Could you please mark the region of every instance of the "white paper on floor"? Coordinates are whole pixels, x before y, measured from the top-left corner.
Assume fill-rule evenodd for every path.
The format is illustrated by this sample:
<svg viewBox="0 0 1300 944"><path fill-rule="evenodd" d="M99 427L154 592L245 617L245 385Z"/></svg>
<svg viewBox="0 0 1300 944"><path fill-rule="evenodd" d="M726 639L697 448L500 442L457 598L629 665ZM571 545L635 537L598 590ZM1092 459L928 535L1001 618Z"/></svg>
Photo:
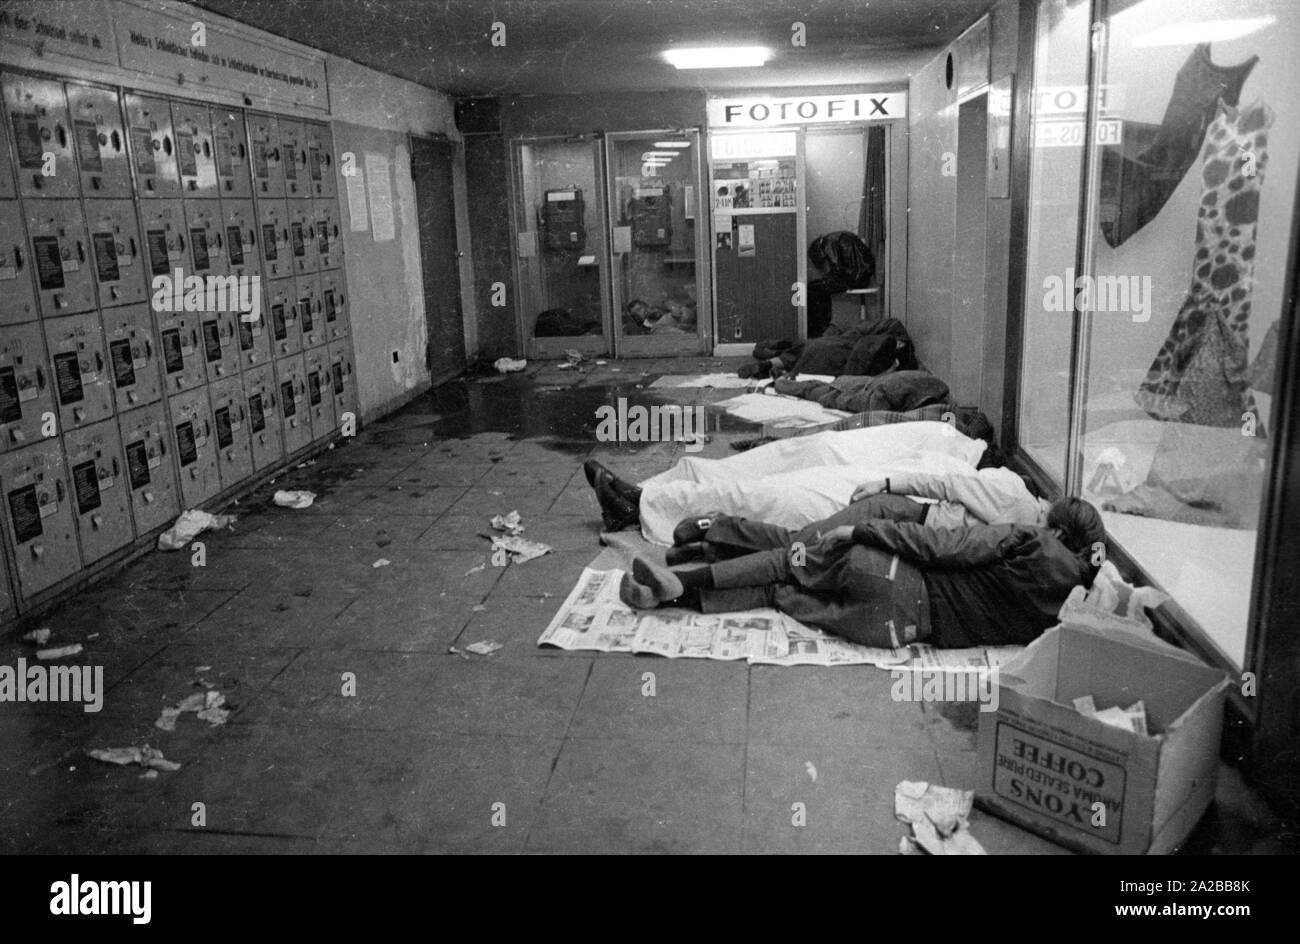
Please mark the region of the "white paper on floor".
<svg viewBox="0 0 1300 944"><path fill-rule="evenodd" d="M513 510L506 515L495 515L490 520L490 524L493 529L506 532L510 535L518 535L524 531L525 527L522 523L521 516L517 510Z"/></svg>
<svg viewBox="0 0 1300 944"><path fill-rule="evenodd" d="M181 512L172 527L159 536L157 546L159 550L181 550L188 547L193 538L204 531L230 527L236 519L233 515L213 515L200 510L192 509Z"/></svg>
<svg viewBox="0 0 1300 944"><path fill-rule="evenodd" d="M828 409L815 402L801 398L778 395L768 396L762 394L746 393L714 404L737 418L779 429L809 427L837 421L851 415L845 411Z"/></svg>
<svg viewBox="0 0 1300 944"><path fill-rule="evenodd" d="M902 781L895 788L895 815L900 821L912 825L913 837L903 837L899 850L906 854L928 853L950 855L954 854L981 855L986 852L969 832L968 825L974 794L972 790L961 790L924 782Z"/></svg>
<svg viewBox="0 0 1300 944"><path fill-rule="evenodd" d="M317 494L306 490L279 490L274 493L273 499L274 505L296 509L302 509L312 506Z"/></svg>
<svg viewBox="0 0 1300 944"><path fill-rule="evenodd" d="M538 641L538 645L552 645L565 650L648 653L674 658L703 658L726 661L744 659L752 664L837 666L856 665L965 672L996 667L1020 652L1022 647L939 649L919 643L895 650L862 646L802 624L772 609L708 615L677 608L631 609L618 598L622 569L597 570L588 566Z"/></svg>
<svg viewBox="0 0 1300 944"><path fill-rule="evenodd" d="M163 708L159 717L155 722L155 727L165 731L174 731L179 715L189 712L196 713L197 717L213 726L225 724L232 711L226 708L226 697L215 689L192 694L175 705Z"/></svg>
<svg viewBox="0 0 1300 944"><path fill-rule="evenodd" d="M515 535L495 536L491 537L494 553L499 549L508 553L511 563L520 564L544 555L550 552L551 548L547 545L537 542L530 541Z"/></svg>
<svg viewBox="0 0 1300 944"><path fill-rule="evenodd" d="M120 765L138 764L149 769L172 772L181 769L181 764L166 760L162 752L146 744L140 747L106 748L86 751L89 757L100 761Z"/></svg>

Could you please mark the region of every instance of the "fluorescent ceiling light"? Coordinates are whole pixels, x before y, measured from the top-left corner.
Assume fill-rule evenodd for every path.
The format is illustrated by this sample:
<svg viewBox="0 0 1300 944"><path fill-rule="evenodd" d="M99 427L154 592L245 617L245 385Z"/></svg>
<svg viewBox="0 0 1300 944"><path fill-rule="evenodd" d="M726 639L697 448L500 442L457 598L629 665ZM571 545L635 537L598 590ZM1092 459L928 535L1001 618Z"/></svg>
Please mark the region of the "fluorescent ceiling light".
<svg viewBox="0 0 1300 944"><path fill-rule="evenodd" d="M1240 38L1258 31L1275 23L1277 18L1271 16L1255 18L1229 19L1213 21L1167 25L1149 31L1136 38L1133 43L1134 48L1193 45L1205 42L1222 42Z"/></svg>
<svg viewBox="0 0 1300 944"><path fill-rule="evenodd" d="M770 51L762 47L713 47L707 48L672 49L667 50L662 54L668 62L679 70L692 69L755 67L762 67L770 57Z"/></svg>
<svg viewBox="0 0 1300 944"><path fill-rule="evenodd" d="M677 149L688 148L691 146L690 142L680 141L656 141L653 146L656 148L670 148Z"/></svg>
<svg viewBox="0 0 1300 944"><path fill-rule="evenodd" d="M676 152L653 151L651 152L646 152L647 156L654 158L660 158L668 160L672 160L677 156Z"/></svg>

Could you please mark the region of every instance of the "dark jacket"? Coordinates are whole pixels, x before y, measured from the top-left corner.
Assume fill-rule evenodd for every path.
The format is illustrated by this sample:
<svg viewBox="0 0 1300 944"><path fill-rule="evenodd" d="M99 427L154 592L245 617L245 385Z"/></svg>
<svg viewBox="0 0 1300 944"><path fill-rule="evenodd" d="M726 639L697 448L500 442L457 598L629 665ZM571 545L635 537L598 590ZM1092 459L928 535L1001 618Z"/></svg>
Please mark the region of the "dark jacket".
<svg viewBox="0 0 1300 944"><path fill-rule="evenodd" d="M1059 611L1074 585L1089 586L1096 572L1084 556L1074 554L1049 529L1019 525L992 525L950 529L930 528L917 523L879 519L854 526L854 542L889 551L922 569L930 601L932 644L942 647L1026 644L1057 623Z"/></svg>

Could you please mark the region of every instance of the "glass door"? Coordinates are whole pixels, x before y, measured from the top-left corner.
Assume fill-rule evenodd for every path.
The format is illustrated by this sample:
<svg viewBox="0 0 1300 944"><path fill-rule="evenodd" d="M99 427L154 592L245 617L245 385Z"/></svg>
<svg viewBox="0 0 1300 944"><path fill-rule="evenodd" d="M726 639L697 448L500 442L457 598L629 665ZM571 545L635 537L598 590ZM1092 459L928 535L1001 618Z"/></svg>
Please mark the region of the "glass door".
<svg viewBox="0 0 1300 944"><path fill-rule="evenodd" d="M604 271L608 260L601 181L599 140L588 136L523 139L512 142L515 201L515 252L520 296L516 308L529 357L558 358L571 348L593 357L610 353L607 287Z"/></svg>
<svg viewBox="0 0 1300 944"><path fill-rule="evenodd" d="M611 235L612 297L616 348L620 357L703 353L707 348L708 327L711 323L707 293L700 290L708 218L700 210L699 132L689 131L656 131L610 134L606 139Z"/></svg>

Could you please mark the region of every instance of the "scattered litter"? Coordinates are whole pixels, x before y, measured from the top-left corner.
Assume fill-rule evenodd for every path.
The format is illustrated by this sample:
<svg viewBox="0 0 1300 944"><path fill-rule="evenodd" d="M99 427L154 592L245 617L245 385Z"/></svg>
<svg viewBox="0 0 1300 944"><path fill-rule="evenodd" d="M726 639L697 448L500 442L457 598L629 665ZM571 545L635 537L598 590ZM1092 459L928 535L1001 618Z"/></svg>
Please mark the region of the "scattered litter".
<svg viewBox="0 0 1300 944"><path fill-rule="evenodd" d="M373 562L372 568L379 568L388 566L392 565L390 560L384 558L380 558Z"/></svg>
<svg viewBox="0 0 1300 944"><path fill-rule="evenodd" d="M573 368L575 364L569 363L565 363L558 365L558 369L564 370Z"/></svg>
<svg viewBox="0 0 1300 944"><path fill-rule="evenodd" d="M86 638L89 640L98 638L101 634L97 632L95 633L88 634Z"/></svg>
<svg viewBox="0 0 1300 944"><path fill-rule="evenodd" d="M527 363L526 359L514 359L506 357L496 359L493 365L498 372L502 374L521 371L527 367Z"/></svg>
<svg viewBox="0 0 1300 944"><path fill-rule="evenodd" d="M493 516L490 522L493 529L500 531L504 531L511 535L517 535L522 533L525 529L517 509L504 516L500 515Z"/></svg>
<svg viewBox="0 0 1300 944"><path fill-rule="evenodd" d="M35 643L38 645L44 645L49 639L51 635L51 630L47 627L43 627L27 633L23 637L24 640Z"/></svg>
<svg viewBox="0 0 1300 944"><path fill-rule="evenodd" d="M174 731L178 719L183 713L194 712L200 720L204 720L213 726L225 724L231 712L226 706L225 696L215 689L188 695L174 706L164 707L155 723L155 727L165 731Z"/></svg>
<svg viewBox="0 0 1300 944"><path fill-rule="evenodd" d="M487 564L480 564L467 570L463 576L467 577L485 570Z"/></svg>
<svg viewBox="0 0 1300 944"><path fill-rule="evenodd" d="M207 665L194 667L196 672L202 672L211 671L212 666Z"/></svg>
<svg viewBox="0 0 1300 944"><path fill-rule="evenodd" d="M584 356L581 352L575 349L566 349L565 356L568 366L576 366L584 361Z"/></svg>
<svg viewBox="0 0 1300 944"><path fill-rule="evenodd" d="M594 362L598 366L605 366L607 363L607 361L602 360L598 360Z"/></svg>
<svg viewBox="0 0 1300 944"><path fill-rule="evenodd" d="M477 604L472 607L472 612L479 612L484 611L488 608L483 604ZM482 567L478 568L482 570Z"/></svg>
<svg viewBox="0 0 1300 944"><path fill-rule="evenodd" d="M274 505L296 509L302 509L312 506L317 494L306 490L293 490L287 491L279 490L274 493L273 499Z"/></svg>
<svg viewBox="0 0 1300 944"><path fill-rule="evenodd" d="M299 469L304 468L311 466L315 464L317 460L313 459L303 462L295 467Z"/></svg>
<svg viewBox="0 0 1300 944"><path fill-rule="evenodd" d="M507 537L492 536L493 550L503 549L509 553L512 563L521 564L549 553L552 549L547 545L531 541L512 535Z"/></svg>
<svg viewBox="0 0 1300 944"><path fill-rule="evenodd" d="M331 451L335 449L335 445L334 443L330 443L326 449L331 450Z"/></svg>
<svg viewBox="0 0 1300 944"><path fill-rule="evenodd" d="M158 771L155 769L149 769L139 776L139 779L143 779L150 780L158 778Z"/></svg>
<svg viewBox="0 0 1300 944"><path fill-rule="evenodd" d="M133 764L137 764L151 770L172 772L181 769L181 764L166 760L162 752L146 744L142 747L105 748L87 751L88 756L94 759L123 766Z"/></svg>
<svg viewBox="0 0 1300 944"><path fill-rule="evenodd" d="M465 647L465 651L484 656L488 655L503 648L503 644L494 641L484 640L469 645Z"/></svg>
<svg viewBox="0 0 1300 944"><path fill-rule="evenodd" d="M488 494L499 497L503 493L499 490L490 490Z"/></svg>
<svg viewBox="0 0 1300 944"><path fill-rule="evenodd" d="M448 647L448 654L455 654L460 656L467 661L471 661L471 657L465 652L459 649L453 645Z"/></svg>
<svg viewBox="0 0 1300 944"><path fill-rule="evenodd" d="M83 647L81 643L77 643L65 646L38 650L36 654L37 658L41 660L50 660L59 659L79 654L83 652Z"/></svg>
<svg viewBox="0 0 1300 944"><path fill-rule="evenodd" d="M811 761L805 761L805 767L807 772L813 782L816 782L817 778L817 770Z"/></svg>
<svg viewBox="0 0 1300 944"><path fill-rule="evenodd" d="M968 831L968 821L975 791L950 788L923 782L902 781L895 788L895 812L897 819L911 825L914 835L901 837L900 850L903 854L966 855L982 855L986 852Z"/></svg>
<svg viewBox="0 0 1300 944"><path fill-rule="evenodd" d="M1102 722L1111 726L1133 731L1147 737L1149 732L1145 703L1140 700L1125 709L1115 706L1099 711L1096 707L1094 697L1090 694L1073 699L1074 708L1081 714L1093 717Z"/></svg>
<svg viewBox="0 0 1300 944"><path fill-rule="evenodd" d="M192 509L182 512L171 528L164 532L158 537L158 550L181 550L187 548L192 539L204 531L228 528L235 522L234 515L213 515L200 510Z"/></svg>

